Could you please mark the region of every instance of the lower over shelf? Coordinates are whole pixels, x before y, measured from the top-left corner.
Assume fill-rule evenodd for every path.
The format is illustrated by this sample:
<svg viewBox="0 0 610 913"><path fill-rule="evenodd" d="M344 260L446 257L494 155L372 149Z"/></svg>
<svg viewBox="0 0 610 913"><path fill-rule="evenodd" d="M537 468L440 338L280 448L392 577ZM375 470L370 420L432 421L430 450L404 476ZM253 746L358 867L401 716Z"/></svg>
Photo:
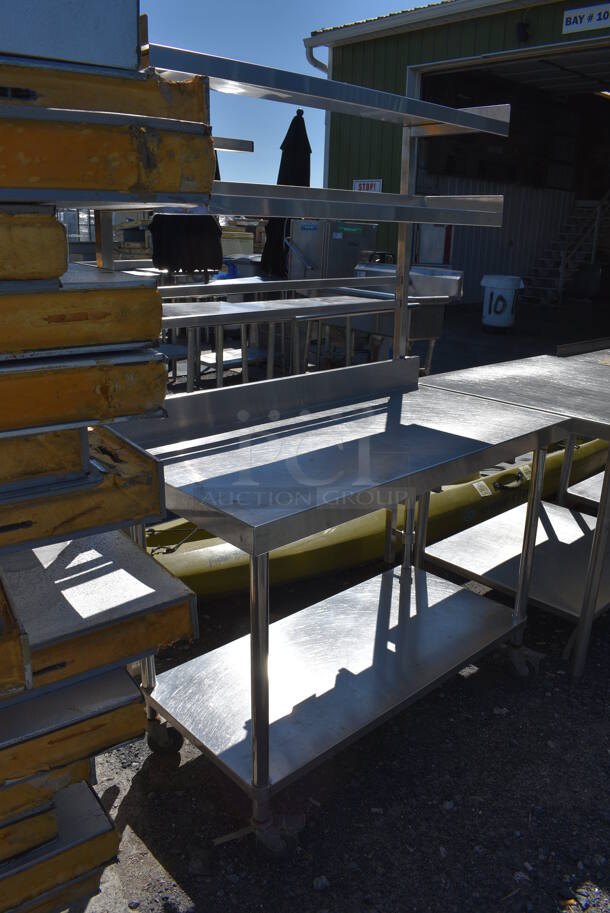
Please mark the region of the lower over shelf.
<svg viewBox="0 0 610 913"><path fill-rule="evenodd" d="M587 567L595 524L595 518L561 506L544 502L541 506L529 600L533 604L553 611L573 621L577 620L581 611ZM526 505L522 505L454 535L429 547L426 553L428 562L468 578L477 580L501 592L514 593L517 585L526 509ZM610 605L610 562L606 557L597 604L598 614Z"/></svg>
<svg viewBox="0 0 610 913"><path fill-rule="evenodd" d="M401 594L399 570L390 570L271 625L269 665L270 701L270 786L277 791L286 781L393 713L513 631L511 609L422 571L414 572L413 584ZM179 728L188 739L207 753L248 792L251 788L252 764L250 686L250 638L246 636L160 675L150 701L160 714Z"/></svg>

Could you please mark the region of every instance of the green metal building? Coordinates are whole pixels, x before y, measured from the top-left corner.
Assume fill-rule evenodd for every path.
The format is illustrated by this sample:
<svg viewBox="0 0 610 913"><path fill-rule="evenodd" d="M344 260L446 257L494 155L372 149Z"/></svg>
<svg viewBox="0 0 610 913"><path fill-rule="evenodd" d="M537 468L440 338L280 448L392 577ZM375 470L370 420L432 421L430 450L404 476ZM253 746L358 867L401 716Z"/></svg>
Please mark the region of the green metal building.
<svg viewBox="0 0 610 913"><path fill-rule="evenodd" d="M609 253L610 208L607 197L610 186L610 2L577 7L577 2L448 0L430 5L313 33L305 42L308 59L335 79L399 93L417 94L426 99L459 107L510 102L512 109L509 140L476 135L419 140L416 191L432 193L504 193L505 201L504 229L497 231L457 228L445 248L453 266L464 269L466 299L480 299L479 281L484 273L513 273L527 277L531 298L554 300L566 283L575 282L591 261L604 261ZM401 128L361 118L335 114L327 116L325 182L328 187L351 188L356 180L382 180L383 191L398 192L400 184ZM380 227L377 246L393 251L396 232ZM328 68L317 59L315 49L328 46Z"/></svg>

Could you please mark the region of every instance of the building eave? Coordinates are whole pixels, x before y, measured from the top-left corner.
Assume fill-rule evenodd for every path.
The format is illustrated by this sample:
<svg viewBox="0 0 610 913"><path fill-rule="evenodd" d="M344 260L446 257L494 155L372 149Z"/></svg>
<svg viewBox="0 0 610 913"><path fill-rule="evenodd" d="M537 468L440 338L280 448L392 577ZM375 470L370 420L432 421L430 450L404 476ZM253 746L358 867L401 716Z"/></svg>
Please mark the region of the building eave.
<svg viewBox="0 0 610 913"><path fill-rule="evenodd" d="M482 15L493 15L520 9L549 4L555 0L501 0L494 2L487 0L445 0L445 1L366 21L313 32L310 36L303 39L305 47L334 46L380 38L424 28L477 18Z"/></svg>

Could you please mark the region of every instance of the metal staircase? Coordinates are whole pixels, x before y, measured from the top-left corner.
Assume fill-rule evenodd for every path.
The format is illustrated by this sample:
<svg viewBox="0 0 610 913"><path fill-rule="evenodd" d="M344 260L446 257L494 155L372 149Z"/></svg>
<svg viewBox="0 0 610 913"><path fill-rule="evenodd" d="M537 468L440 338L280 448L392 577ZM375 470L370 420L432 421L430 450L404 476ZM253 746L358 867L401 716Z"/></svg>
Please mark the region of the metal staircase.
<svg viewBox="0 0 610 913"><path fill-rule="evenodd" d="M567 284L574 275L583 267L601 260L610 262L610 190L600 200L588 201L578 201L567 220L563 224L559 234L536 261L529 275L523 278L525 287L521 297L521 301L558 305L562 303Z"/></svg>

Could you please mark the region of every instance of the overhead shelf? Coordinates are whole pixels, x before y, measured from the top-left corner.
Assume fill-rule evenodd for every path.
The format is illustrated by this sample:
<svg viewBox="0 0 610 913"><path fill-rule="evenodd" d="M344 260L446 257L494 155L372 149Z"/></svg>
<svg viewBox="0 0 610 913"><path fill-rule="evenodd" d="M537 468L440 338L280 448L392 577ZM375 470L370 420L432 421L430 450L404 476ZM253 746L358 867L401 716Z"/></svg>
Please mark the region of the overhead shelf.
<svg viewBox="0 0 610 913"><path fill-rule="evenodd" d="M436 223L493 227L502 227L503 196L423 196L381 193L369 193L331 189L214 181L210 202L210 212L217 215L231 215L240 214L265 218L274 217L286 218L347 219L356 221Z"/></svg>
<svg viewBox="0 0 610 913"><path fill-rule="evenodd" d="M221 93L258 98L366 117L400 125L418 127L421 135L442 135L442 125L449 127L448 132L486 132L502 136L508 136L510 105L471 109L456 109L378 90L226 58L159 45L151 44L149 51L149 64L159 69L208 76L210 88Z"/></svg>

